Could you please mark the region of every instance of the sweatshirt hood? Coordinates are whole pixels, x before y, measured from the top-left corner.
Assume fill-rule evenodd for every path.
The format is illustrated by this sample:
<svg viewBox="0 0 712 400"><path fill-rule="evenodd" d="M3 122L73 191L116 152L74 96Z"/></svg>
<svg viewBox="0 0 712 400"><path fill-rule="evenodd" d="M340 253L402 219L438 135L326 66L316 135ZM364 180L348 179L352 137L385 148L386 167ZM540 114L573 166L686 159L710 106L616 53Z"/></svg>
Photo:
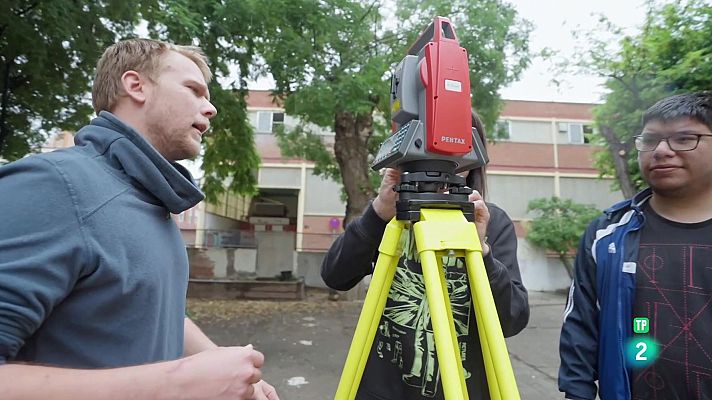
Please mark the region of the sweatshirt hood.
<svg viewBox="0 0 712 400"><path fill-rule="evenodd" d="M74 141L77 146L94 146L100 154L106 154L113 164L163 203L171 213L178 214L194 206L204 199L204 194L197 186L188 170L177 162L170 162L161 155L141 134L109 112L103 110L90 124L78 131Z"/></svg>

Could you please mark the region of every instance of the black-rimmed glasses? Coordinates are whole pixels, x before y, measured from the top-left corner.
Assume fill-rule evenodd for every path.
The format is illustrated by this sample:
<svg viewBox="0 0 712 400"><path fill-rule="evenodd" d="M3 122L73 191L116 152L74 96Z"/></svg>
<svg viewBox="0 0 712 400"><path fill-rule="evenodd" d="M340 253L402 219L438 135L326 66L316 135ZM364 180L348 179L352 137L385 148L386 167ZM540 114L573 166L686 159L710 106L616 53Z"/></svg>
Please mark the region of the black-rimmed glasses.
<svg viewBox="0 0 712 400"><path fill-rule="evenodd" d="M661 141L665 141L670 149L674 151L691 151L696 149L702 136L712 136L712 133L703 134L695 133L680 133L669 136L650 134L645 133L634 136L636 149L643 152L655 150Z"/></svg>

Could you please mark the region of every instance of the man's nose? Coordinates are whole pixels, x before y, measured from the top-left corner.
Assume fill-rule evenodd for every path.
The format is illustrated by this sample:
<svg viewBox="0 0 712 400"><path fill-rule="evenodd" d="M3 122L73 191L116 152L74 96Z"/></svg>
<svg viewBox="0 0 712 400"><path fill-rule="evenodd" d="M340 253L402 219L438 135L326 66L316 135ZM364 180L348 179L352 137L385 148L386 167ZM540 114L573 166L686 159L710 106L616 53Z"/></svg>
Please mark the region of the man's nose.
<svg viewBox="0 0 712 400"><path fill-rule="evenodd" d="M211 119L216 116L217 112L216 108L211 102L206 100L206 104L203 109L202 114L203 115L209 119Z"/></svg>
<svg viewBox="0 0 712 400"><path fill-rule="evenodd" d="M653 154L656 156L674 155L676 152L670 148L669 139L665 138L667 139L661 139L653 150Z"/></svg>

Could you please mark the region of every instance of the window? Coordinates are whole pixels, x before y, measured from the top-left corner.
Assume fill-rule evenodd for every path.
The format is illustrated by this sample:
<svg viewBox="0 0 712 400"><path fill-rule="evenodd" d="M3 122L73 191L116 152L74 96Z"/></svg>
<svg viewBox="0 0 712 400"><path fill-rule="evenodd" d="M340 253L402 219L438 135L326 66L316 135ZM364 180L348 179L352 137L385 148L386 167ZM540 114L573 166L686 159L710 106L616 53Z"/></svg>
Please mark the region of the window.
<svg viewBox="0 0 712 400"><path fill-rule="evenodd" d="M257 132L264 133L268 133L272 132L272 112L257 112Z"/></svg>
<svg viewBox="0 0 712 400"><path fill-rule="evenodd" d="M560 133L567 134L569 129L569 124L565 122L559 122L558 125L558 132Z"/></svg>
<svg viewBox="0 0 712 400"><path fill-rule="evenodd" d="M257 113L257 133L270 133L274 132L274 128L278 125L284 125L284 113L280 112L263 111Z"/></svg>
<svg viewBox="0 0 712 400"><path fill-rule="evenodd" d="M511 122L508 120L498 120L496 124L496 130L495 134L496 138L502 140L506 140L510 139L511 135Z"/></svg>
<svg viewBox="0 0 712 400"><path fill-rule="evenodd" d="M576 123L569 123L568 126L568 133L569 143L576 144L583 144L584 142L583 125Z"/></svg>
<svg viewBox="0 0 712 400"><path fill-rule="evenodd" d="M585 135L593 133L593 127L588 124L577 123L559 122L558 125L558 132L561 134L566 134L568 138L568 142L574 144L582 144L590 142Z"/></svg>
<svg viewBox="0 0 712 400"><path fill-rule="evenodd" d="M284 126L284 113L280 112L275 112L277 113L272 113L272 127L273 131L278 126Z"/></svg>

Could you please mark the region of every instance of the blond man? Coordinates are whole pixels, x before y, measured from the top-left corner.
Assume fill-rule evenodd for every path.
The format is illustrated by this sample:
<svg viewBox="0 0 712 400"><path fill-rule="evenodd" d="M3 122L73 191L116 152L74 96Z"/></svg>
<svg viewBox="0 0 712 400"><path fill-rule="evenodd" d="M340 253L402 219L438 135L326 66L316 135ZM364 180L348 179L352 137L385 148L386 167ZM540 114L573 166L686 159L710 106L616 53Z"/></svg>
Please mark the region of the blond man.
<svg viewBox="0 0 712 400"><path fill-rule="evenodd" d="M212 77L204 55L198 48L145 39L131 39L109 46L99 61L92 93L93 106L98 116L76 134L74 147L22 159L0 168L0 202L6 211L0 230L0 399L278 399L273 388L260 379L264 355L250 347L218 347L184 315L189 260L179 230L169 215L189 209L204 198L186 169L175 162L199 155L202 137L218 111L211 103L207 85Z"/></svg>

